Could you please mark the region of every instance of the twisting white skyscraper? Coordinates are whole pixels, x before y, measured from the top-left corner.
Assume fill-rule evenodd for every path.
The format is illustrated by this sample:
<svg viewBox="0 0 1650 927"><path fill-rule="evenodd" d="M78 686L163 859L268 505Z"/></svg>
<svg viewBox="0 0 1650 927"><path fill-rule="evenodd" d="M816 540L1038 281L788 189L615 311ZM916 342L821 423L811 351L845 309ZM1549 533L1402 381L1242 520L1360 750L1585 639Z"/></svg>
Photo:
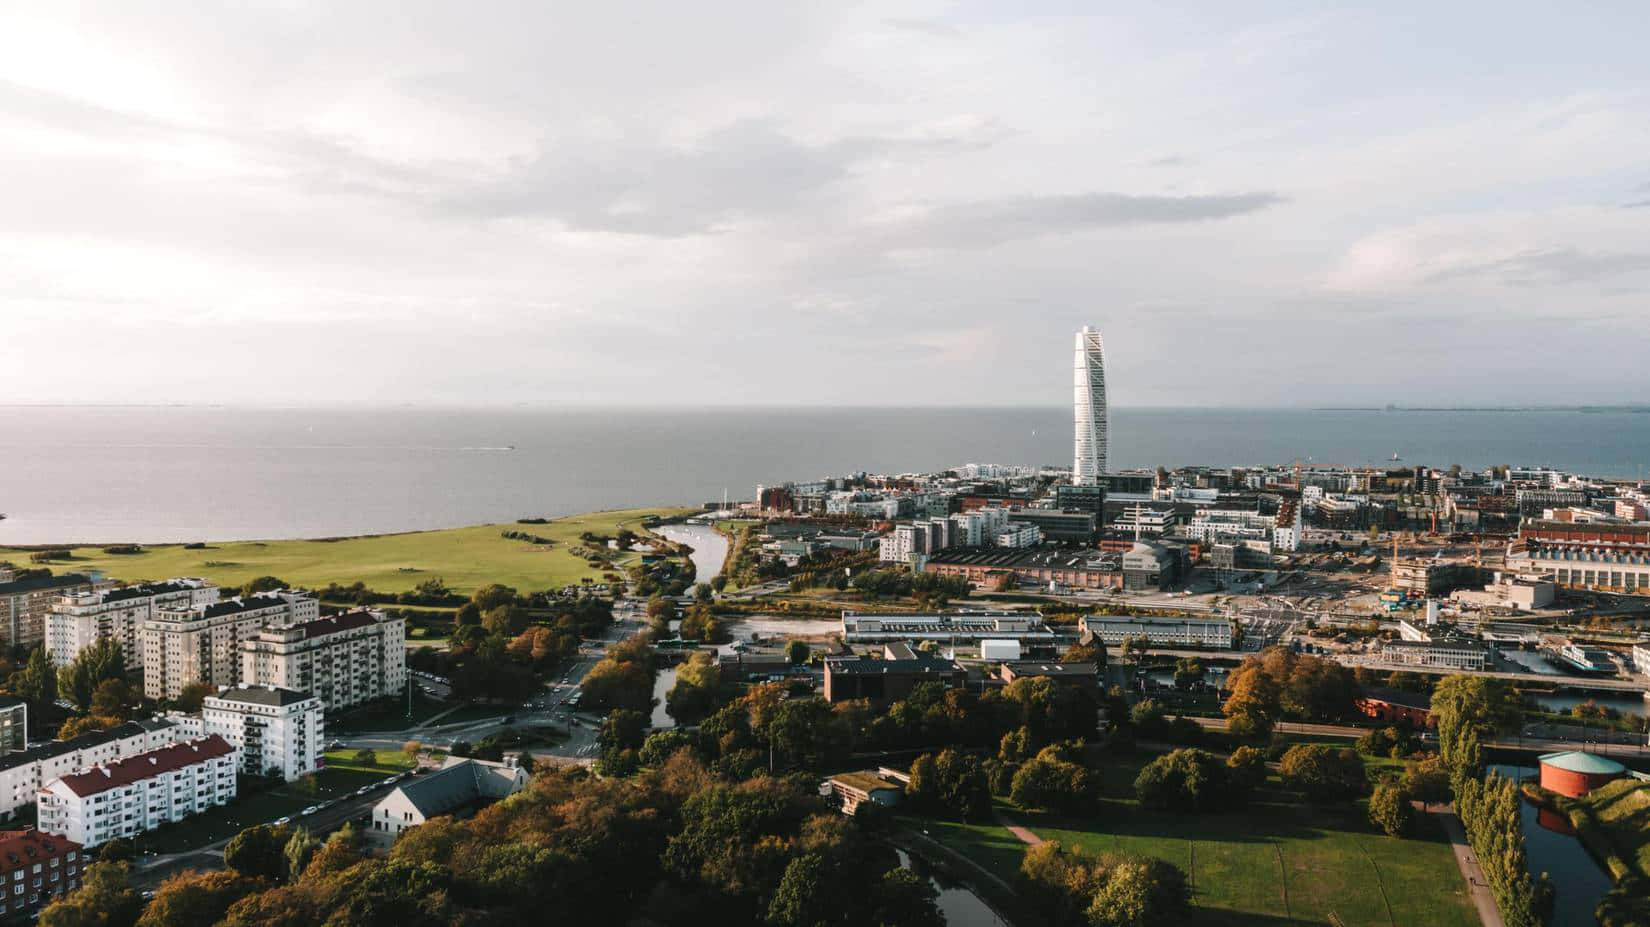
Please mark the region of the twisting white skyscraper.
<svg viewBox="0 0 1650 927"><path fill-rule="evenodd" d="M1074 459L1072 479L1076 485L1093 485L1107 469L1107 407L1105 385L1103 340L1100 332L1085 326L1075 337L1074 366Z"/></svg>

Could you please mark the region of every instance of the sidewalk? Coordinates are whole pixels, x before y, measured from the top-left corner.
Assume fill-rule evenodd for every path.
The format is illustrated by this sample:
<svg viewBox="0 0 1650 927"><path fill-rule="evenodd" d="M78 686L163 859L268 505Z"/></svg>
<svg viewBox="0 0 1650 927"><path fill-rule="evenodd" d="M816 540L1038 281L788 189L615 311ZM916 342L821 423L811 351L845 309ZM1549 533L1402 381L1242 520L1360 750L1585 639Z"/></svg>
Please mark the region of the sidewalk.
<svg viewBox="0 0 1650 927"><path fill-rule="evenodd" d="M1046 842L1033 832L999 811L995 815L995 819L999 825L1005 828L1018 839L1029 846L1038 846Z"/></svg>
<svg viewBox="0 0 1650 927"><path fill-rule="evenodd" d="M1436 818L1448 835L1452 846L1452 851L1463 876L1467 880L1471 897L1484 927L1504 927L1503 920L1492 892L1469 844L1460 820L1451 807L1443 806L1438 810L1424 812Z"/></svg>

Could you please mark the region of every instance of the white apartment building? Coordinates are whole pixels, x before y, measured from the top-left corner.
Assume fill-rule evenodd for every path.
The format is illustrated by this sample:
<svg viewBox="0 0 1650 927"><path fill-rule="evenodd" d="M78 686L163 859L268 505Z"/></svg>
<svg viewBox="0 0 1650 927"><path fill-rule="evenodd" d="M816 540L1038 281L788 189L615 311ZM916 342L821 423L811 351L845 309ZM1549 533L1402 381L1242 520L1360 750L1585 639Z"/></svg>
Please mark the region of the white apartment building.
<svg viewBox="0 0 1650 927"><path fill-rule="evenodd" d="M1276 515L1241 510L1207 509L1198 510L1185 530L1186 537L1208 544L1221 540L1241 539L1266 541L1273 550L1293 551L1298 549L1301 536L1301 522L1298 506L1291 505L1294 500L1287 500L1283 511Z"/></svg>
<svg viewBox="0 0 1650 927"><path fill-rule="evenodd" d="M1426 641L1388 641L1383 645L1381 656L1382 662L1391 664L1443 667L1461 670L1483 671L1488 666L1489 650L1484 644L1475 641L1460 639L1434 639Z"/></svg>
<svg viewBox="0 0 1650 927"><path fill-rule="evenodd" d="M1236 644L1235 632L1231 622L1224 618L1169 618L1089 615L1079 619L1079 628L1108 645L1119 645L1130 638L1145 637L1152 646L1184 646L1232 649Z"/></svg>
<svg viewBox="0 0 1650 927"><path fill-rule="evenodd" d="M128 722L108 730L88 733L66 741L56 741L0 757L0 818L9 819L21 808L35 803L38 791L47 783L59 777L91 765L110 762L158 748L176 740L182 733L173 722L158 719Z"/></svg>
<svg viewBox="0 0 1650 927"><path fill-rule="evenodd" d="M223 738L215 735L199 740L175 744L55 778L38 792L38 819L40 831L63 837L90 848L116 838L128 838L231 801L236 795L236 749Z"/></svg>
<svg viewBox="0 0 1650 927"><path fill-rule="evenodd" d="M1010 522L1005 528L997 533L994 543L996 547L1012 549L1035 547L1042 542L1042 531L1035 525L1022 522Z"/></svg>
<svg viewBox="0 0 1650 927"><path fill-rule="evenodd" d="M241 675L247 682L310 693L320 698L327 710L333 711L404 691L407 681L405 658L405 619L363 609L277 628L270 628L251 636L241 646Z"/></svg>
<svg viewBox="0 0 1650 927"><path fill-rule="evenodd" d="M157 608L191 608L217 602L219 595L218 587L204 580L195 578L177 578L168 581L92 591L72 592L61 596L45 617L45 638L48 657L56 667L69 664L84 650L104 639L113 639L121 645L129 670L142 670L141 628L144 621L152 617Z"/></svg>
<svg viewBox="0 0 1650 927"><path fill-rule="evenodd" d="M318 771L324 764L324 721L322 701L314 695L272 686L243 684L204 698L201 716L184 723L183 727L196 737L219 735L238 750L240 772L252 776L268 775L271 770L278 770L283 779L290 782Z"/></svg>
<svg viewBox="0 0 1650 927"><path fill-rule="evenodd" d="M156 608L153 615L142 622L141 633L145 694L156 699L177 699L185 685L205 681L215 686L233 685L241 681L241 643L266 628L291 625L313 620L319 616L318 600L310 593L285 590L191 606Z"/></svg>
<svg viewBox="0 0 1650 927"><path fill-rule="evenodd" d="M1637 673L1650 676L1650 645L1644 644L1636 644L1632 649L1631 655L1634 668Z"/></svg>

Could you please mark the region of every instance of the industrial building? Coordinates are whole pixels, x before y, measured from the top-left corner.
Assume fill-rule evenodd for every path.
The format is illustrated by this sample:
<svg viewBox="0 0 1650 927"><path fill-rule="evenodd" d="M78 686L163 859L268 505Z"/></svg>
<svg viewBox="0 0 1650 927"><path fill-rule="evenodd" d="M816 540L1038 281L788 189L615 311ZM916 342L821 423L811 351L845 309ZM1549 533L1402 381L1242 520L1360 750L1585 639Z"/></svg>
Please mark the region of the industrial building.
<svg viewBox="0 0 1650 927"><path fill-rule="evenodd" d="M1057 636L1045 623L1041 615L1035 612L1002 610L982 610L923 614L842 612L842 635L845 642L885 642L922 640L975 642L990 639L1016 640L1022 642L1053 642Z"/></svg>
<svg viewBox="0 0 1650 927"><path fill-rule="evenodd" d="M1118 645L1130 638L1145 637L1151 645L1161 647L1179 647L1231 649L1236 645L1236 632L1231 622L1223 617L1200 618L1182 617L1122 616L1088 615L1079 620L1079 629L1110 645Z"/></svg>

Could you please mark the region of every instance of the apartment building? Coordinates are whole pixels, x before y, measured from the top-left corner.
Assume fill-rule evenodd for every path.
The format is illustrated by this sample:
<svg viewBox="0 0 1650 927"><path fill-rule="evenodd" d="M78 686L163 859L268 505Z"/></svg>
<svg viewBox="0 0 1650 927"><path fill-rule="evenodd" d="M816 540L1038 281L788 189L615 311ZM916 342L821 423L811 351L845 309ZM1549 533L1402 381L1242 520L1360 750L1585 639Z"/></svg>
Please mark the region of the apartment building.
<svg viewBox="0 0 1650 927"><path fill-rule="evenodd" d="M175 744L56 778L39 790L37 804L40 831L67 838L88 849L116 838L129 838L230 801L236 796L236 748L220 736L212 735L200 740Z"/></svg>
<svg viewBox="0 0 1650 927"><path fill-rule="evenodd" d="M25 829L0 831L0 920L11 922L21 921L26 914L36 919L41 908L80 886L82 871L88 860L82 858L81 844L26 827Z"/></svg>
<svg viewBox="0 0 1650 927"><path fill-rule="evenodd" d="M158 699L177 699L184 687L195 682L206 682L216 686L233 685L241 681L241 644L266 628L288 626L318 619L319 603L311 593L283 590L190 606L158 608L142 622L141 633L145 695Z"/></svg>
<svg viewBox="0 0 1650 927"><path fill-rule="evenodd" d="M217 602L219 595L218 586L198 578L178 578L162 582L65 594L52 604L45 620L45 636L48 655L54 665L63 666L71 663L80 652L102 640L113 639L121 645L129 670L142 671L141 629L144 621L152 617L157 609L186 609Z"/></svg>
<svg viewBox="0 0 1650 927"><path fill-rule="evenodd" d="M247 682L311 693L320 698L327 710L333 711L404 691L407 681L405 658L405 619L363 609L262 631L243 642L241 675Z"/></svg>
<svg viewBox="0 0 1650 927"><path fill-rule="evenodd" d="M27 727L28 715L27 702L23 699L7 695L0 695L0 755L27 750Z"/></svg>
<svg viewBox="0 0 1650 927"><path fill-rule="evenodd" d="M95 584L93 577L83 574L67 574L56 576L39 576L17 579L8 571L0 571L0 647L29 649L41 645L45 638L46 616L61 596L93 591Z"/></svg>
<svg viewBox="0 0 1650 927"><path fill-rule="evenodd" d="M324 740L323 709L321 700L314 695L273 686L240 684L204 699L201 715L201 736L219 735L238 750L240 771L247 775L267 775L277 769L284 781L292 781L315 772L323 766Z"/></svg>
<svg viewBox="0 0 1650 927"><path fill-rule="evenodd" d="M110 762L152 750L174 741L182 732L173 722L164 720L145 720L128 722L104 731L91 732L66 741L56 741L0 757L0 818L10 820L20 808L35 804L37 794L44 784L69 773L96 764Z"/></svg>

